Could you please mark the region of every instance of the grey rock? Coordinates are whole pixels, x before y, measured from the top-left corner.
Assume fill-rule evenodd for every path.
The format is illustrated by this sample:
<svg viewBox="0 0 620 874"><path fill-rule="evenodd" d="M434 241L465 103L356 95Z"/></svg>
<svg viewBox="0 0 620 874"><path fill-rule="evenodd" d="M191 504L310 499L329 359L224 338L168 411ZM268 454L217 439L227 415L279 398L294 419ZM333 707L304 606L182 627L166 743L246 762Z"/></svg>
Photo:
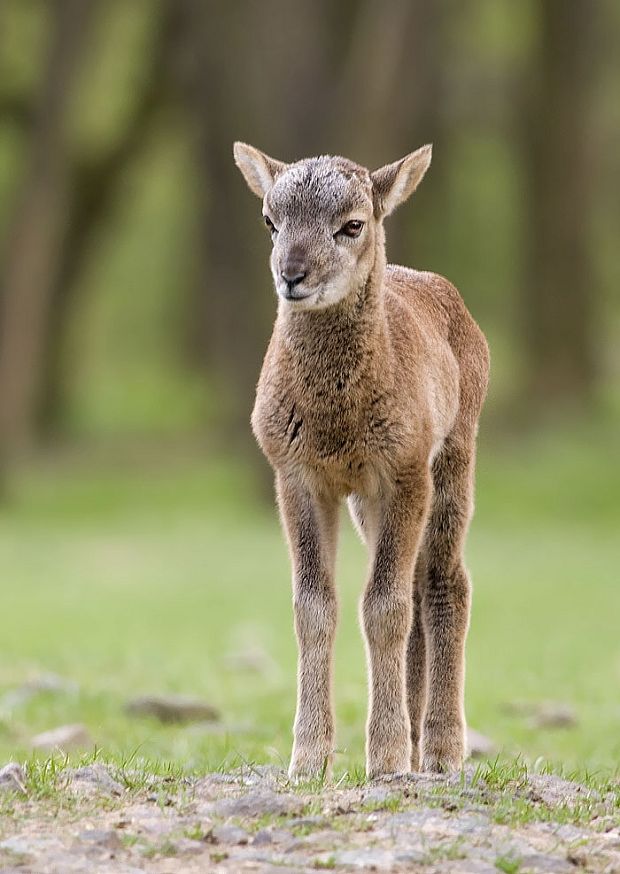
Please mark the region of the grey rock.
<svg viewBox="0 0 620 874"><path fill-rule="evenodd" d="M62 849L62 844L57 838L48 836L15 835L0 842L0 850L4 850L17 855L35 856L55 850Z"/></svg>
<svg viewBox="0 0 620 874"><path fill-rule="evenodd" d="M536 802L541 802L551 807L559 805L583 800L587 798L599 797L584 785L563 779L553 775L530 775L525 791L529 799Z"/></svg>
<svg viewBox="0 0 620 874"><path fill-rule="evenodd" d="M286 822L286 826L289 828L314 828L329 827L329 820L323 816L307 816L305 817L298 817L291 819Z"/></svg>
<svg viewBox="0 0 620 874"><path fill-rule="evenodd" d="M96 794L106 794L112 796L121 796L124 791L120 783L113 779L106 767L101 762L70 770L67 774L67 784L70 789L79 794L87 795Z"/></svg>
<svg viewBox="0 0 620 874"><path fill-rule="evenodd" d="M284 815L297 815L305 805L300 797L290 794L282 794L266 790L258 790L236 798L221 799L213 805L212 812L217 816L226 817L231 816L255 818L265 815L279 816Z"/></svg>
<svg viewBox="0 0 620 874"><path fill-rule="evenodd" d="M25 787L25 775L22 768L18 763L11 762L0 769L0 792L8 792L13 791L26 795L27 791Z"/></svg>
<svg viewBox="0 0 620 874"><path fill-rule="evenodd" d="M26 703L40 693L53 694L77 694L79 690L78 684L52 673L43 673L32 678L16 688L8 691L0 698L0 712L10 712L15 708Z"/></svg>
<svg viewBox="0 0 620 874"><path fill-rule="evenodd" d="M79 833L77 837L80 842L99 847L113 850L118 849L121 845L118 835L114 830L96 829L88 829Z"/></svg>
<svg viewBox="0 0 620 874"><path fill-rule="evenodd" d="M395 856L395 862L400 865L407 865L405 866L424 864L427 862L427 854L421 849L417 849L411 848L397 853Z"/></svg>
<svg viewBox="0 0 620 874"><path fill-rule="evenodd" d="M394 852L378 848L358 848L338 851L332 855L335 866L340 866L351 869L390 870L393 868L395 860ZM331 855L327 855L322 861L327 861Z"/></svg>
<svg viewBox="0 0 620 874"><path fill-rule="evenodd" d="M240 650L230 652L225 655L223 660L226 667L231 671L247 673L252 673L264 676L277 676L279 672L277 665L270 655L262 648L256 645L252 645Z"/></svg>
<svg viewBox="0 0 620 874"><path fill-rule="evenodd" d="M468 726L467 731L467 746L468 754L473 758L484 758L493 756L498 752L498 748L494 741L488 737L472 728Z"/></svg>
<svg viewBox="0 0 620 874"><path fill-rule="evenodd" d="M175 853L179 855L198 854L203 853L205 849L204 843L198 840L187 838L179 838L171 844Z"/></svg>
<svg viewBox="0 0 620 874"><path fill-rule="evenodd" d="M210 833L210 838L217 843L224 844L240 845L249 843L249 833L242 828L234 825L230 825L222 824L214 827Z"/></svg>
<svg viewBox="0 0 620 874"><path fill-rule="evenodd" d="M271 832L267 829L260 829L256 834L252 842L253 846L262 846L269 845L273 843L273 838Z"/></svg>
<svg viewBox="0 0 620 874"><path fill-rule="evenodd" d="M576 712L572 706L558 702L545 702L531 718L530 723L532 727L541 729L556 728L570 728L575 727L578 723Z"/></svg>
<svg viewBox="0 0 620 874"><path fill-rule="evenodd" d="M563 874L575 871L575 866L565 858L558 856L556 853L550 854L535 853L521 858L521 870L531 872L531 874Z"/></svg>
<svg viewBox="0 0 620 874"><path fill-rule="evenodd" d="M32 738L31 745L34 749L50 752L58 750L65 751L69 751L77 749L85 749L93 746L93 741L87 729L83 724L78 723L60 726L54 729L39 734Z"/></svg>
<svg viewBox="0 0 620 874"><path fill-rule="evenodd" d="M126 703L125 710L130 716L153 717L164 723L175 723L205 721L216 721L220 719L220 712L210 704L202 700L180 695L147 695L133 698Z"/></svg>
<svg viewBox="0 0 620 874"><path fill-rule="evenodd" d="M364 792L363 799L364 804L380 806L396 799L401 795L397 787L389 787L378 785L380 786L373 786Z"/></svg>
<svg viewBox="0 0 620 874"><path fill-rule="evenodd" d="M534 728L566 728L575 726L578 722L577 716L573 706L567 703L549 700L545 701L526 701L518 700L504 704L504 710L509 714L528 718L528 724Z"/></svg>

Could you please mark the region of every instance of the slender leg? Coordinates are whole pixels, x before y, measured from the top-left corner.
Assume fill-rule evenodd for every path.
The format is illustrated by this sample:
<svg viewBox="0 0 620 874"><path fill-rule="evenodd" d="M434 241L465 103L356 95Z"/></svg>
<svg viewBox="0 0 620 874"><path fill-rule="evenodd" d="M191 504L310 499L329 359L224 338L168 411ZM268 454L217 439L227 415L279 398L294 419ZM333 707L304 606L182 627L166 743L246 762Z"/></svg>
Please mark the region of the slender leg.
<svg viewBox="0 0 620 874"><path fill-rule="evenodd" d="M427 688L427 667L425 634L422 613L422 603L426 574L426 565L423 546L418 555L414 577L413 592L413 619L408 641L407 658L407 698L410 723L411 747L411 770L415 772L420 770L420 746L422 730L422 721L426 702Z"/></svg>
<svg viewBox="0 0 620 874"><path fill-rule="evenodd" d="M366 642L370 679L370 699L367 729L367 773L371 777L387 773L401 773L409 771L411 760L410 724L406 697L406 653L412 618L412 582L414 565L428 509L430 478L426 467L417 467L400 481L393 494L384 499L378 529L373 566L370 579L362 600L362 621Z"/></svg>
<svg viewBox="0 0 620 874"><path fill-rule="evenodd" d="M427 531L427 574L423 600L423 618L426 636L428 667L428 698L423 731L423 768L430 771L456 770L462 766L465 747L464 683L465 665L465 642L469 623L470 605L470 583L463 561L464 541L473 507L473 471L474 465L473 444L456 438L449 438L433 464L434 498Z"/></svg>
<svg viewBox="0 0 620 874"><path fill-rule="evenodd" d="M293 601L298 650L298 675L297 706L294 727L294 741L289 772L291 776L317 776L330 766L333 747L334 725L331 695L332 653L337 617L337 606L333 580L337 527L337 503L330 499L313 497L303 485L290 478L278 473L277 482L278 502L288 538L293 568Z"/></svg>

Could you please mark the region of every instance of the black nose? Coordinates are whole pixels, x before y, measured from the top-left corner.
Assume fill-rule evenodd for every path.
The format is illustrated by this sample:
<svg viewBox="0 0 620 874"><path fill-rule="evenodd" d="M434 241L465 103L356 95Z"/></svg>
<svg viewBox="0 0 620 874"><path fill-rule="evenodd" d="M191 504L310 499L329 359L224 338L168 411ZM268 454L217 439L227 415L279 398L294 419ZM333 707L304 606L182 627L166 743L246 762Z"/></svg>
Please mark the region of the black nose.
<svg viewBox="0 0 620 874"><path fill-rule="evenodd" d="M306 271L300 271L294 272L295 271L282 270L281 275L288 287L289 292L297 285L306 277L307 273Z"/></svg>

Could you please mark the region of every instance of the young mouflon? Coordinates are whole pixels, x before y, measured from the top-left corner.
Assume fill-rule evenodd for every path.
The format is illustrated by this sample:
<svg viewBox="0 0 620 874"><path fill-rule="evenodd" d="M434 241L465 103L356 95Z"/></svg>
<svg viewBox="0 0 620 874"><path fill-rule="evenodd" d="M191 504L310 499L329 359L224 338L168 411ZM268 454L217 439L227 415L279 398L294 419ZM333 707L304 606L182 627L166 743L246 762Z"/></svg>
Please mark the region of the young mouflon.
<svg viewBox="0 0 620 874"><path fill-rule="evenodd" d="M372 557L369 579L359 608L367 652L370 695L366 749L367 775L460 769L465 754L464 649L470 610L470 583L463 559L464 541L472 513L476 433L488 381L489 359L486 341L454 286L439 275L386 264L383 220L418 186L432 159L429 145L373 172L342 157L323 156L286 164L244 143L235 143L234 158L251 190L263 200L263 217L274 243L270 261L278 299L278 313L258 384L252 424L258 442L275 471L277 497L292 559L295 627L298 641L298 692L290 776L317 776L329 765L335 743L331 689L332 655L337 616L334 575L339 503L344 498Z"/></svg>

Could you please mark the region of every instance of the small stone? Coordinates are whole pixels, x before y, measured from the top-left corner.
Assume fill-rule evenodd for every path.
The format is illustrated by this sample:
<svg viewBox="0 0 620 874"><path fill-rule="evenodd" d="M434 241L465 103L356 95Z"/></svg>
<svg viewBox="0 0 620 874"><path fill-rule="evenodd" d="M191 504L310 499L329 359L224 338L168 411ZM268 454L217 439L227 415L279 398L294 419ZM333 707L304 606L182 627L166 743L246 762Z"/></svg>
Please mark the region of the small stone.
<svg viewBox="0 0 620 874"><path fill-rule="evenodd" d="M278 676L279 670L278 666L271 656L261 647L255 645L231 652L224 656L224 663L227 669L235 672L262 675L260 676L274 678Z"/></svg>
<svg viewBox="0 0 620 874"><path fill-rule="evenodd" d="M395 860L394 853L391 851L378 848L360 848L340 851L325 859L318 860L325 864L329 864L333 863L335 867L341 866L349 869L393 870Z"/></svg>
<svg viewBox="0 0 620 874"><path fill-rule="evenodd" d="M64 751L87 748L93 746L93 741L88 731L84 725L80 724L68 724L39 734L32 738L31 745L34 749L43 751L52 752L57 750Z"/></svg>
<svg viewBox="0 0 620 874"><path fill-rule="evenodd" d="M98 793L113 796L119 796L123 794L123 788L120 783L113 779L105 766L99 763L74 769L68 772L68 784L69 788L80 794L89 795Z"/></svg>
<svg viewBox="0 0 620 874"><path fill-rule="evenodd" d="M77 694L79 690L78 684L52 673L43 673L33 677L16 688L8 691L0 698L0 712L10 712L16 707L23 705L40 693L55 694Z"/></svg>
<svg viewBox="0 0 620 874"><path fill-rule="evenodd" d="M318 816L313 816L299 817L291 819L286 822L286 826L289 828L304 828L317 829L329 827L329 821L326 817L317 815Z"/></svg>
<svg viewBox="0 0 620 874"><path fill-rule="evenodd" d="M364 793L363 800L365 805L380 807L390 802L393 802L401 797L399 793L392 787L378 786L374 786Z"/></svg>
<svg viewBox="0 0 620 874"><path fill-rule="evenodd" d="M180 838L173 842L171 846L175 854L181 855L184 854L198 854L204 852L204 845L201 841L189 838Z"/></svg>
<svg viewBox="0 0 620 874"><path fill-rule="evenodd" d="M428 860L427 856L428 854L421 850L413 849L409 849L397 854L394 861L398 864L407 866L418 865L424 865Z"/></svg>
<svg viewBox="0 0 620 874"><path fill-rule="evenodd" d="M504 710L509 714L528 718L528 724L533 728L566 728L573 727L578 724L576 712L570 704L557 701L529 701L517 700L505 703Z"/></svg>
<svg viewBox="0 0 620 874"><path fill-rule="evenodd" d="M27 791L25 787L25 775L23 769L18 763L11 762L0 769L0 791L5 792L16 791L26 795Z"/></svg>
<svg viewBox="0 0 620 874"><path fill-rule="evenodd" d="M485 758L493 756L498 752L497 746L493 740L472 728L467 727L467 744L468 754L473 758Z"/></svg>
<svg viewBox="0 0 620 874"><path fill-rule="evenodd" d="M556 728L570 728L574 727L578 724L578 720L575 711L570 705L557 702L544 702L532 716L530 722L532 727L541 729Z"/></svg>
<svg viewBox="0 0 620 874"><path fill-rule="evenodd" d="M54 850L62 849L62 844L58 838L50 836L32 836L27 834L25 835L15 835L0 842L0 850L4 850L17 855L34 856L41 854L47 855Z"/></svg>
<svg viewBox="0 0 620 874"><path fill-rule="evenodd" d="M78 840L91 845L113 850L118 849L121 845L118 835L114 830L93 829L88 829L78 833Z"/></svg>
<svg viewBox="0 0 620 874"><path fill-rule="evenodd" d="M255 818L265 815L275 816L286 815L297 815L304 806L303 798L290 794L281 794L269 791L255 791L237 798L225 799L215 802L212 812L217 816L225 817L232 816Z"/></svg>
<svg viewBox="0 0 620 874"><path fill-rule="evenodd" d="M260 829L256 834L252 842L253 846L263 846L268 845L273 843L273 839L271 834L269 830L265 829Z"/></svg>
<svg viewBox="0 0 620 874"><path fill-rule="evenodd" d="M586 799L597 799L597 794L584 785L552 775L546 774L541 775L531 774L525 789L528 799L537 803L542 803L551 808L564 805L577 803Z"/></svg>
<svg viewBox="0 0 620 874"><path fill-rule="evenodd" d="M233 825L218 825L213 828L210 833L210 837L215 843L240 845L247 844L249 840L248 832L241 828Z"/></svg>
<svg viewBox="0 0 620 874"><path fill-rule="evenodd" d="M175 723L195 721L216 721L220 719L220 713L215 707L201 700L179 695L148 695L134 698L127 702L125 709L127 713L133 716L146 716L153 717L164 723Z"/></svg>
<svg viewBox="0 0 620 874"><path fill-rule="evenodd" d="M520 858L521 867L520 870L531 872L531 874L566 874L571 874L575 869L574 865L566 858L562 858L555 854L544 855L539 853L534 853Z"/></svg>

